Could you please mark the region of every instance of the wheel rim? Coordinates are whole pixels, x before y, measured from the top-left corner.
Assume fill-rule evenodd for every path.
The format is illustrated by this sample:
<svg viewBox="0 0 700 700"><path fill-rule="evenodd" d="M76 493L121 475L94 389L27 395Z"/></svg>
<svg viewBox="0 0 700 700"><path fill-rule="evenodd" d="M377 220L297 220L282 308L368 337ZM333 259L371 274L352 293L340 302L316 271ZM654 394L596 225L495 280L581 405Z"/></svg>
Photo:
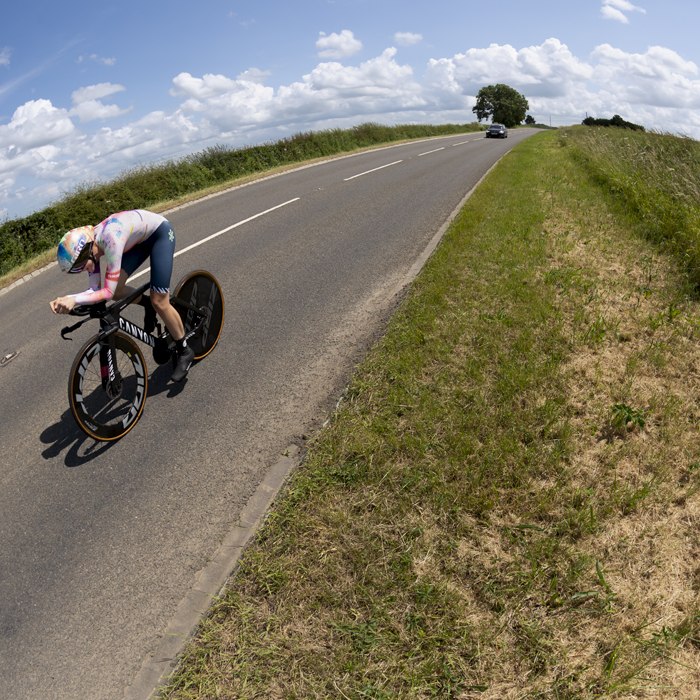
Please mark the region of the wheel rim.
<svg viewBox="0 0 700 700"><path fill-rule="evenodd" d="M118 396L110 397L103 387L100 365L100 345L96 341L83 352L72 373L70 392L71 406L79 426L89 435L98 440L112 440L123 436L131 429L141 415L147 391L146 367L142 355L136 346L118 334L115 339L117 355L117 366L122 377L121 388Z"/></svg>

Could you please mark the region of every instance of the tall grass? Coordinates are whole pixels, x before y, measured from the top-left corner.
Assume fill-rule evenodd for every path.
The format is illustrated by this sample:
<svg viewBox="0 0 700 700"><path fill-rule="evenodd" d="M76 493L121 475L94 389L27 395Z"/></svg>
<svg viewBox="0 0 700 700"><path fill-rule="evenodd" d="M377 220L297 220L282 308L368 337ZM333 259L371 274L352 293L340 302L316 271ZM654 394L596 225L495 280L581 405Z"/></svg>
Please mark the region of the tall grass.
<svg viewBox="0 0 700 700"><path fill-rule="evenodd" d="M676 256L696 285L700 284L700 142L687 137L655 132L647 133L622 129L608 129L579 126L559 130L559 137L573 155L633 218L636 227L648 238Z"/></svg>
<svg viewBox="0 0 700 700"><path fill-rule="evenodd" d="M0 227L0 277L31 258L56 245L65 231L78 226L97 223L113 212L137 208L149 208L204 189L277 167L396 141L481 130L480 124L412 125L385 126L375 123L366 123L351 128L300 133L276 142L240 148L218 145L179 159L157 164L139 165L127 170L108 182L87 182L77 185L65 193L62 199L41 211L19 219L4 222Z"/></svg>

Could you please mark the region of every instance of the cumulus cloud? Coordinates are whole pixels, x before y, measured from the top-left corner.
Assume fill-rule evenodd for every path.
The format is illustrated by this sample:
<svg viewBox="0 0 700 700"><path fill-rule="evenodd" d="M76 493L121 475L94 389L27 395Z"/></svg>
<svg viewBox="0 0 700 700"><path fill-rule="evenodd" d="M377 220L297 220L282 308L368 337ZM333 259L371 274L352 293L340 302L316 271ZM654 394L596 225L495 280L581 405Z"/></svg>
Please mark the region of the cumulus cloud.
<svg viewBox="0 0 700 700"><path fill-rule="evenodd" d="M633 54L624 52L607 44L597 46L591 57L597 61L596 81L614 96L631 104L684 109L698 109L700 105L700 81L694 78L698 73L698 67L692 62L683 60L675 51L658 46L650 47L645 54Z"/></svg>
<svg viewBox="0 0 700 700"><path fill-rule="evenodd" d="M86 100L75 106L69 113L72 116L77 116L82 123L100 119L105 120L129 113L133 107L123 109L115 105L106 105L98 100Z"/></svg>
<svg viewBox="0 0 700 700"><path fill-rule="evenodd" d="M403 46L410 46L418 44L423 40L422 34L416 34L408 32L397 32L394 36L394 40L398 45Z"/></svg>
<svg viewBox="0 0 700 700"><path fill-rule="evenodd" d="M354 37L353 31L347 30L342 30L340 34L334 33L327 35L323 32L320 32L320 37L316 42L319 58L340 59L352 56L359 52L363 47L362 43Z"/></svg>
<svg viewBox="0 0 700 700"><path fill-rule="evenodd" d="M80 88L72 93L73 109L69 112L70 116L77 116L82 123L99 119L104 120L128 113L133 108L122 109L116 105L104 105L100 99L125 90L124 86L107 83L101 83L96 85Z"/></svg>
<svg viewBox="0 0 700 700"><path fill-rule="evenodd" d="M54 108L50 100L41 100L28 102L17 108L8 125L0 125L0 149L5 149L15 154L37 148L66 138L74 132L75 128L66 110Z"/></svg>
<svg viewBox="0 0 700 700"><path fill-rule="evenodd" d="M170 93L180 101L173 112L156 111L118 127L81 125L126 112L108 101L123 91L125 86L102 82L72 92L72 109L57 108L48 100L33 100L17 108L8 124L0 125L0 199L13 215L18 202L41 205L77 181L108 177L137 163L180 156L218 142L242 145L269 140L304 130L351 126L367 119L386 123L472 121L476 93L485 85L503 82L527 96L533 117L548 123L551 115L555 125L580 122L585 114L607 118L616 114L647 127L681 132L700 137L700 71L697 65L667 47L653 46L643 53L630 53L606 43L595 47L589 56L579 57L553 37L538 45L519 47L496 44L430 60L417 74L413 67L397 60L397 49L392 47L355 67L338 60L321 61L298 80L275 88L263 84L269 73L252 67L232 78L224 74L193 75L184 71L173 78ZM615 0L622 8L625 0Z"/></svg>
<svg viewBox="0 0 700 700"><path fill-rule="evenodd" d="M539 46L532 46L517 50L513 46L493 44L484 49L472 49L448 59L431 59L428 65L427 78L430 87L444 94L475 95L481 87L488 84L505 83L529 96L555 97L570 93L575 86L590 80L593 75L593 67L573 56L567 46L555 39L549 39Z"/></svg>
<svg viewBox="0 0 700 700"><path fill-rule="evenodd" d="M184 95L199 100L210 98L236 89L240 82L229 78L223 75L205 74L202 79L193 77L190 73L182 72L172 80L174 87L169 91L172 96Z"/></svg>
<svg viewBox="0 0 700 700"><path fill-rule="evenodd" d="M601 12L604 18L616 20L626 24L629 24L629 18L623 13L626 12L638 11L645 14L646 10L640 7L634 5L627 0L603 0L603 4L601 8Z"/></svg>

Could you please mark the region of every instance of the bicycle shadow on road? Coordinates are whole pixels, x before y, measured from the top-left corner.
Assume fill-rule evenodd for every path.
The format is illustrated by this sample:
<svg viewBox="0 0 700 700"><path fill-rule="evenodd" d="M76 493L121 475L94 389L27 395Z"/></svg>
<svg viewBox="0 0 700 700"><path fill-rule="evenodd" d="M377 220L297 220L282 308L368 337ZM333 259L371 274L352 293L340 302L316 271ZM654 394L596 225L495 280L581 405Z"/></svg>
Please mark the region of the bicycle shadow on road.
<svg viewBox="0 0 700 700"><path fill-rule="evenodd" d="M60 420L43 431L40 436L41 443L50 445L42 453L42 457L46 460L54 459L60 455L64 450L68 449L65 459L66 467L76 467L88 463L102 454L112 446L114 442L100 442L89 437L79 429L69 408L61 416Z"/></svg>
<svg viewBox="0 0 700 700"><path fill-rule="evenodd" d="M97 441L83 433L77 425L71 412L68 408L61 416L59 421L45 429L40 436L41 443L49 445L42 453L42 457L46 460L54 459L66 450L65 465L70 468L81 466L100 456L117 443L119 440L107 442ZM167 398L177 397L184 389L187 383L187 379L177 384L171 382L172 365L168 363L156 368L151 375L148 384L147 404L149 398L167 392Z"/></svg>
<svg viewBox="0 0 700 700"><path fill-rule="evenodd" d="M158 365L155 370L151 373L148 383L148 397L154 397L160 394L167 392L167 398L173 398L178 396L184 389L188 380L186 377L181 383L174 383L170 381L173 371L173 365L169 362L162 365Z"/></svg>

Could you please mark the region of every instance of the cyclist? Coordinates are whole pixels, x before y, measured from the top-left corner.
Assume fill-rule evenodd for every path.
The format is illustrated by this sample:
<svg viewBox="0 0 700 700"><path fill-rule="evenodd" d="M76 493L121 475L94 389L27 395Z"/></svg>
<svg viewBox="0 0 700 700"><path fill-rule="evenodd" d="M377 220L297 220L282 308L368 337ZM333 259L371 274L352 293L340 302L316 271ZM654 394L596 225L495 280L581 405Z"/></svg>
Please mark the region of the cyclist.
<svg viewBox="0 0 700 700"><path fill-rule="evenodd" d="M120 299L134 290L125 284L129 276L149 257L151 266L150 297L143 295L133 302L145 307L145 329L151 332L155 326L155 311L163 321L176 345L177 361L172 380L178 383L185 378L194 359L194 350L188 345L181 318L170 302L169 290L175 245L175 235L169 222L159 214L143 210L132 210L113 214L96 226L83 226L67 232L58 245L57 258L61 270L68 273L78 273L86 270L89 274L89 289L81 293L57 298L49 304L55 314L68 314L75 306ZM100 261L104 257L106 262L105 283L101 288Z"/></svg>

